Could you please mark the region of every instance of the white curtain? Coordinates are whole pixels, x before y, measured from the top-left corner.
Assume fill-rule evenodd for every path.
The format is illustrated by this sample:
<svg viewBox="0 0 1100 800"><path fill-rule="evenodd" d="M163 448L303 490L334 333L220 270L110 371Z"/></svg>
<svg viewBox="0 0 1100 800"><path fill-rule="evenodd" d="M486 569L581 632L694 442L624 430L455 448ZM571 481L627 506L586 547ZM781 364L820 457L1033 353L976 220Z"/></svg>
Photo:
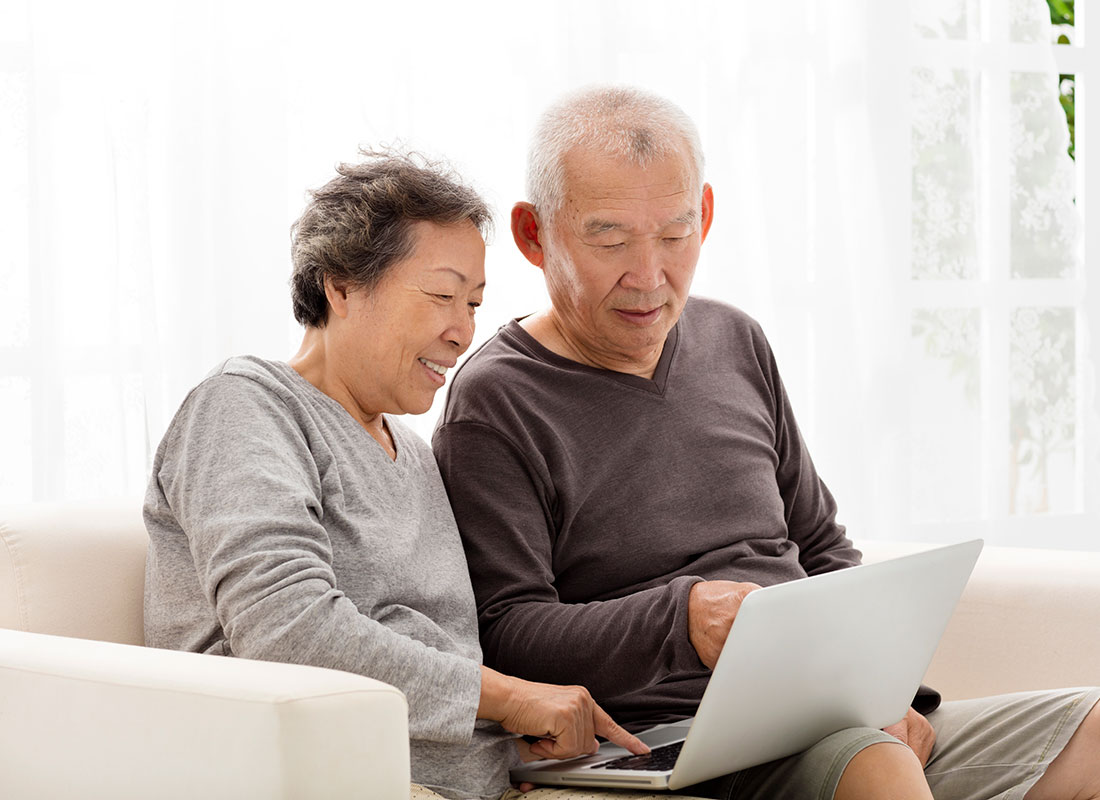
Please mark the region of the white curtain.
<svg viewBox="0 0 1100 800"><path fill-rule="evenodd" d="M1088 213L1058 96L1059 55L1048 45L1051 27L1044 0L871 3L861 0L798 0L772 7L736 2L576 1L523 6L501 2L146 3L0 0L0 224L4 225L0 278L0 502L140 494L155 446L187 390L221 359L242 352L286 359L301 338L288 310L289 230L306 196L362 145L398 143L448 158L499 210L477 340L546 303L540 273L518 256L506 227L508 209L522 194L525 142L540 110L563 91L597 81L641 85L677 101L701 127L717 209L694 291L732 302L760 319L772 340L807 441L854 537L946 539L975 534L1014 544L1099 547L1097 419L1091 350L1100 314L1086 275L1080 217ZM440 406L411 422L428 437Z"/></svg>

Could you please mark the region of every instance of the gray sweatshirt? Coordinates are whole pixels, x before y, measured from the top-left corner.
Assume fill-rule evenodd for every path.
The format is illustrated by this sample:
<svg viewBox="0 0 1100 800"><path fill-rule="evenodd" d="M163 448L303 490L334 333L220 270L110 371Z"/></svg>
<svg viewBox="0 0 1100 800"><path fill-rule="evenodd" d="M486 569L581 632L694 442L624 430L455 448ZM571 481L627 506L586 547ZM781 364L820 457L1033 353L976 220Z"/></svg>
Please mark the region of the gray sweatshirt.
<svg viewBox="0 0 1100 800"><path fill-rule="evenodd" d="M493 798L508 788L507 770L516 760L512 736L495 724L475 720L480 691L480 651L473 596L457 528L429 446L397 420L385 417L399 454L395 462L339 404L282 363L241 356L224 362L187 396L158 448L143 511L150 538L146 575L145 634L149 646L335 668L375 678L399 687L408 698L413 780L452 798Z"/></svg>

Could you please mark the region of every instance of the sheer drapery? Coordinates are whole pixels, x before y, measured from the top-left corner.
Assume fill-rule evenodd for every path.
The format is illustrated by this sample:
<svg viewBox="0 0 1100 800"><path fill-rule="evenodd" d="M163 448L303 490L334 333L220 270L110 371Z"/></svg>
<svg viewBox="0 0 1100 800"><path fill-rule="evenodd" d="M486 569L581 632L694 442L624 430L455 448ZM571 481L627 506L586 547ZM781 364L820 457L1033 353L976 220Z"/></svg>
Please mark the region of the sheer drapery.
<svg viewBox="0 0 1100 800"><path fill-rule="evenodd" d="M1091 349L1100 315L1085 269L1086 98L1077 91L1076 162L1071 156L1058 87L1091 63L1082 35L1055 53L1045 0L869 3L864 0L797 0L774 10L743 3L563 2L528 9L505 3L99 3L0 0L0 303L0 502L140 493L154 448L187 389L221 359L241 351L286 359L300 339L287 302L289 225L301 210L305 188L321 183L362 144L399 143L448 158L499 210L477 340L545 303L540 274L516 253L506 228L509 205L521 197L526 138L540 109L562 92L594 81L638 84L676 100L700 125L718 208L694 290L736 304L760 319L773 342L806 439L855 536L934 539L980 533L997 542L1099 547L1097 416ZM437 413L410 420L427 436Z"/></svg>

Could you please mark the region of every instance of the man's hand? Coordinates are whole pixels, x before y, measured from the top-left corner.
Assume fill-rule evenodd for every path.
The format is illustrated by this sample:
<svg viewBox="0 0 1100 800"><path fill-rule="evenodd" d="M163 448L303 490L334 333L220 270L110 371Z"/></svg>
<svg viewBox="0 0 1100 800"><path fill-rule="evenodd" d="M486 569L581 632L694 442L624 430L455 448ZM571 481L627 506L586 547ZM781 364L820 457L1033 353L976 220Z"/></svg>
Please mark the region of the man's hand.
<svg viewBox="0 0 1100 800"><path fill-rule="evenodd" d="M599 745L595 737L602 736L636 754L649 753L648 746L623 729L597 705L587 690L580 686L562 686L530 682L501 674L482 666L482 693L477 717L498 721L506 729L517 734L538 736L539 740L530 746L530 752L540 758L562 759L595 752Z"/></svg>
<svg viewBox="0 0 1100 800"><path fill-rule="evenodd" d="M757 584L718 580L698 582L690 590L688 612L689 639L703 664L710 669L714 668L728 635L729 631L745 597L752 591L761 588Z"/></svg>
<svg viewBox="0 0 1100 800"><path fill-rule="evenodd" d="M920 761L922 768L927 766L935 741L935 731L925 717L911 708L900 722L882 729L887 733L893 736L911 748L915 753Z"/></svg>

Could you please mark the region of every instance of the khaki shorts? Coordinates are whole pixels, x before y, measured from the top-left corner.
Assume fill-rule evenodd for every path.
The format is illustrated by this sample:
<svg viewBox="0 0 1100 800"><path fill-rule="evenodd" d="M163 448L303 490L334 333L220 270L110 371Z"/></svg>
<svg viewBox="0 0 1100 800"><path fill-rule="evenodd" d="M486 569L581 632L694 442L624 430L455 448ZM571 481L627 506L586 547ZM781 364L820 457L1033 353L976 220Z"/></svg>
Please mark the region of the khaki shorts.
<svg viewBox="0 0 1100 800"><path fill-rule="evenodd" d="M936 732L936 743L925 772L935 800L1021 800L1063 748L1100 697L1100 688L1019 693L972 700L945 702L927 717ZM869 744L898 741L876 729L854 728L832 734L803 753L680 790L677 794L566 788L539 788L524 795L512 789L501 800L667 800L683 797L704 797L728 800L831 800L843 772L852 757Z"/></svg>

